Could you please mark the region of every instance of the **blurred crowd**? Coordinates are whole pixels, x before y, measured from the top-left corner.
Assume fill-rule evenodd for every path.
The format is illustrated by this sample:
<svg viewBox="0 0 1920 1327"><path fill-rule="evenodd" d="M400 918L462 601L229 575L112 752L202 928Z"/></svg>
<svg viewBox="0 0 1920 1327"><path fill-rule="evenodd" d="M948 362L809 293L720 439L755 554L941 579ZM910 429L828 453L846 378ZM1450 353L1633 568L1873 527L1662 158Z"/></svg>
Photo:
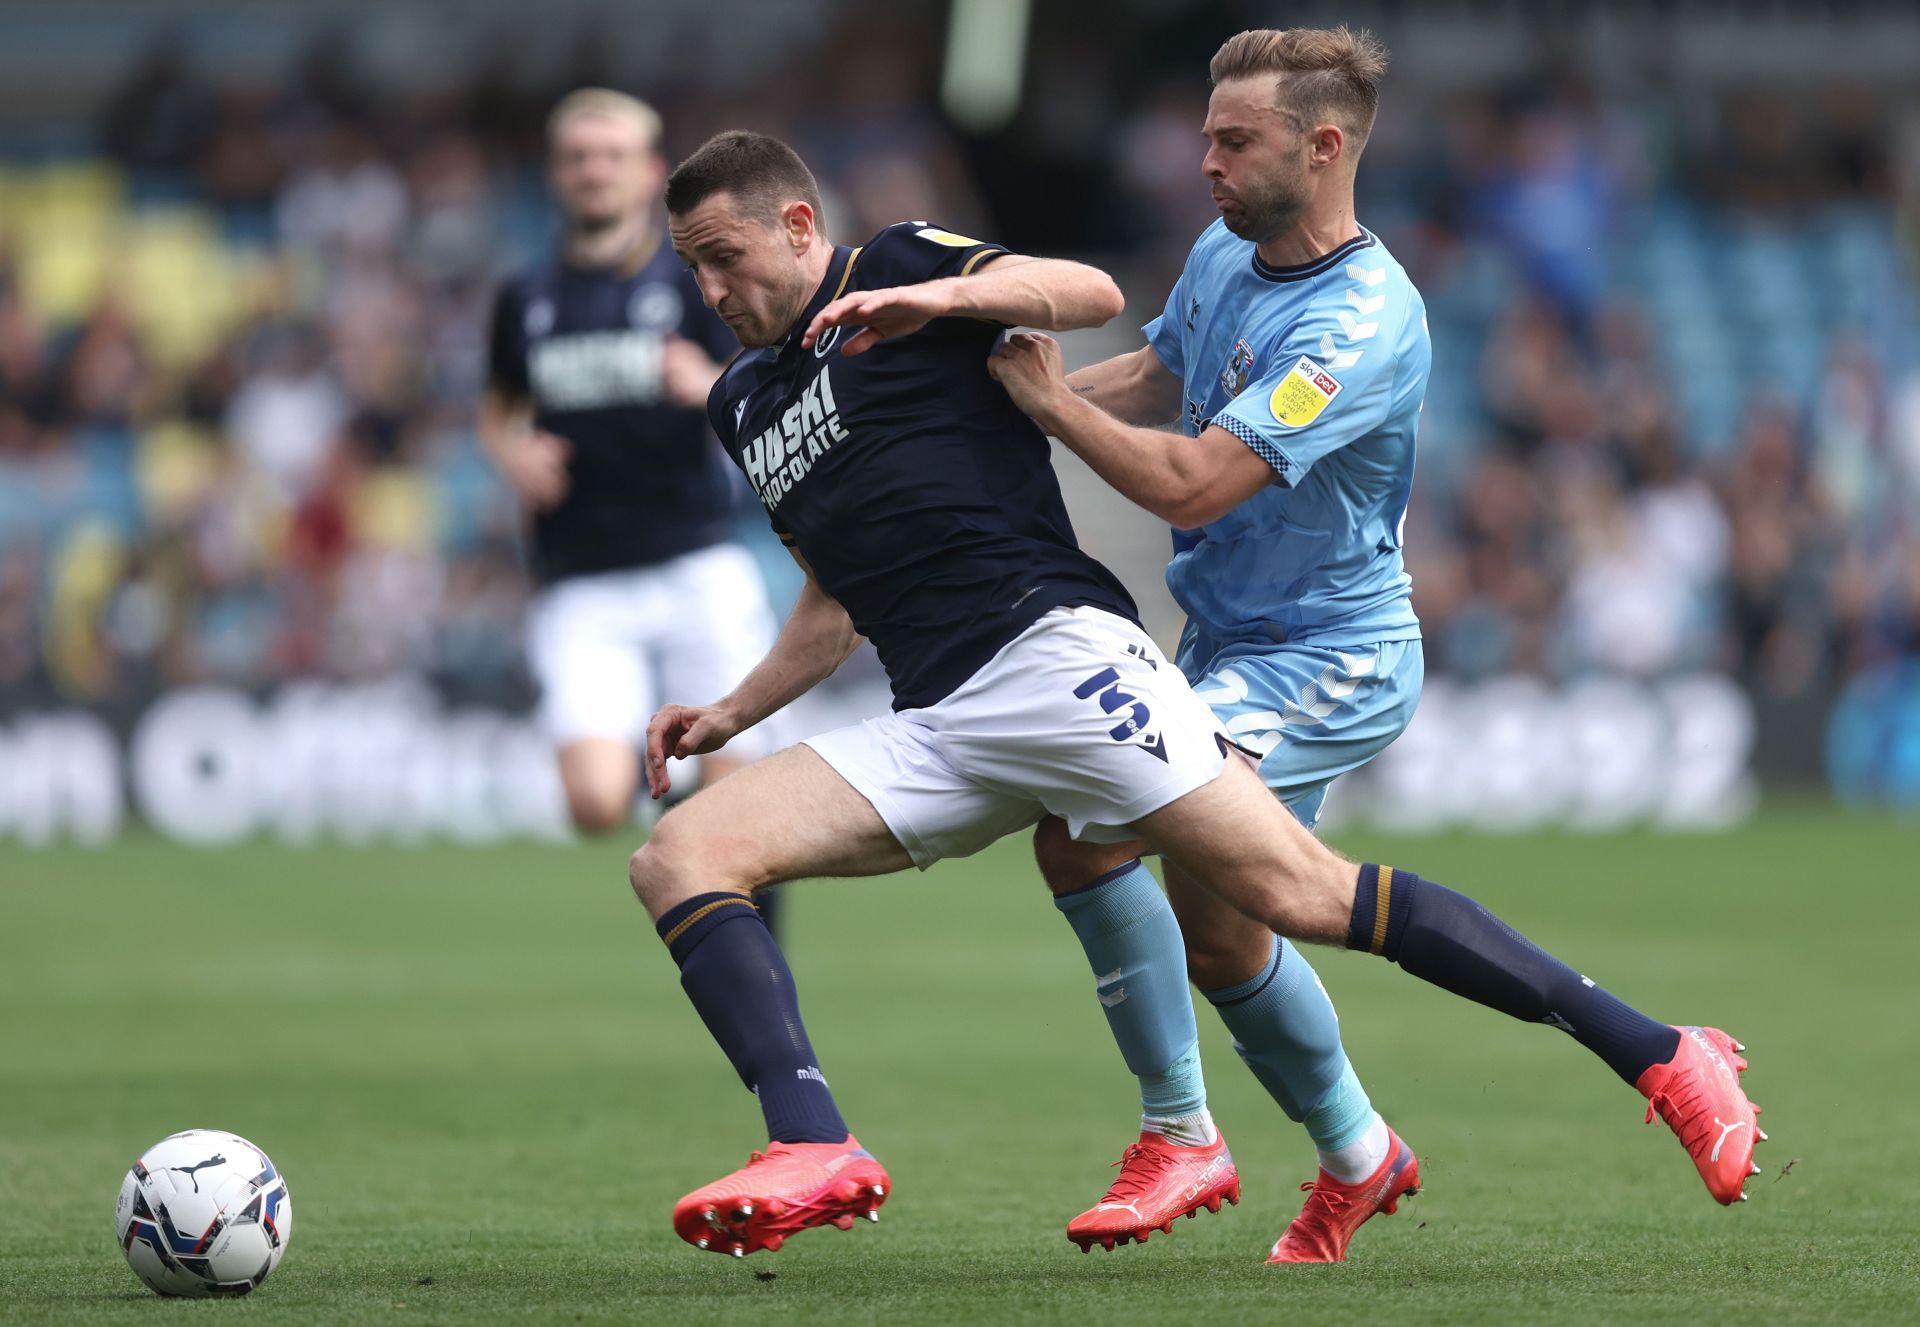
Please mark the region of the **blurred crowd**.
<svg viewBox="0 0 1920 1327"><path fill-rule="evenodd" d="M422 93L361 80L349 37L327 36L282 80L231 80L163 41L99 112L88 151L0 162L0 710L68 700L131 712L158 687L212 680L257 687L302 672L356 679L425 672L456 696L522 701L518 515L472 437L492 285L554 236L539 166L544 112L566 87L608 80L587 42L563 79L517 82L508 49L462 84ZM1432 667L1457 674L1728 671L1768 698L1807 695L1875 662L1920 654L1920 385L1913 222L1920 165L1911 118L1862 93L1684 96L1670 87L1595 84L1577 68L1554 68L1527 87L1389 96L1361 175L1361 211L1425 291L1437 351L1407 544ZM791 138L821 173L839 235L915 216L1109 264L1149 317L1211 210L1198 171L1205 50L1176 66L1148 30L1126 35L1134 50L1041 29L1032 59L1051 71L1006 131L962 134L937 108L939 35L877 11L851 17L780 78L735 95L705 88L696 69L642 92L667 115L670 155L740 122Z"/></svg>

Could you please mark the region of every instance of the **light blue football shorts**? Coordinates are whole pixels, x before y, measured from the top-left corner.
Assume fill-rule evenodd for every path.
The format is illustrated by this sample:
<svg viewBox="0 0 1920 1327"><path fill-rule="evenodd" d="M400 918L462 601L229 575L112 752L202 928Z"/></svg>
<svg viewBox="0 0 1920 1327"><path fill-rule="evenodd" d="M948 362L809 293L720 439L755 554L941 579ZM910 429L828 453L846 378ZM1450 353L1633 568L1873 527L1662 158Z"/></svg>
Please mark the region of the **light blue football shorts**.
<svg viewBox="0 0 1920 1327"><path fill-rule="evenodd" d="M1309 830L1318 824L1332 780L1375 757L1398 737L1414 715L1424 678L1423 650L1418 639L1336 647L1313 644L1239 642L1212 650L1189 623L1176 662L1235 742L1259 759L1258 770L1264 782Z"/></svg>

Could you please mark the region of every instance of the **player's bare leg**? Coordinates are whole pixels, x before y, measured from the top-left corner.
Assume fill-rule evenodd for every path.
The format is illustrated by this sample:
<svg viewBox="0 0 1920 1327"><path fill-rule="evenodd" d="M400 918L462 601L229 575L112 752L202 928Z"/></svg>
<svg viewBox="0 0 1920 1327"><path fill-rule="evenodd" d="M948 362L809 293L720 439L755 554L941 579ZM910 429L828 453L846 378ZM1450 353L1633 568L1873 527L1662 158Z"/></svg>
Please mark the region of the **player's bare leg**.
<svg viewBox="0 0 1920 1327"><path fill-rule="evenodd" d="M1185 949L1190 981L1204 991L1234 986L1261 975L1270 962L1273 931L1199 886L1175 864L1167 862L1165 872L1169 902L1186 939Z"/></svg>
<svg viewBox="0 0 1920 1327"><path fill-rule="evenodd" d="M701 772L700 787L707 787L730 775L748 767L753 761L730 756L723 752L714 752L701 757Z"/></svg>
<svg viewBox="0 0 1920 1327"><path fill-rule="evenodd" d="M571 820L576 830L589 835L606 835L632 826L640 771L638 751L631 742L609 738L584 738L567 744L558 751L558 762ZM701 787L707 786L749 765L751 761L721 753L711 753L700 758ZM782 930L778 919L781 891L766 887L755 894L754 903L777 936Z"/></svg>
<svg viewBox="0 0 1920 1327"><path fill-rule="evenodd" d="M1219 778L1141 820L1135 828L1221 899L1282 935L1369 951L1440 987L1525 1021L1545 1022L1567 1031L1641 1092L1682 1141L1715 1199L1725 1205L1741 1200L1758 1138L1757 1112L1739 1085L1738 1044L1715 1028L1672 1028L1648 1018L1542 950L1468 898L1407 872L1372 864L1356 866L1332 853L1274 801L1250 769L1230 761Z"/></svg>
<svg viewBox="0 0 1920 1327"><path fill-rule="evenodd" d="M765 886L754 891L753 900L767 926L777 939L785 937L785 902L788 890L779 886ZM726 751L708 753L700 758L699 787L705 788L755 763L750 758L735 756Z"/></svg>
<svg viewBox="0 0 1920 1327"><path fill-rule="evenodd" d="M558 764L572 824L584 834L606 834L630 826L640 778L639 752L631 741L608 737L587 737L568 742L558 750Z"/></svg>
<svg viewBox="0 0 1920 1327"><path fill-rule="evenodd" d="M822 876L857 877L891 873L911 868L912 860L870 804L808 746L796 745L751 764L722 781L714 783L668 812L629 861L629 877L637 896L656 922L671 908L700 892L727 891L743 895L778 882Z"/></svg>
<svg viewBox="0 0 1920 1327"><path fill-rule="evenodd" d="M831 1223L847 1230L859 1215L874 1219L891 1190L884 1168L853 1137L839 1114L801 1022L791 972L751 901L752 890L797 877L874 875L901 870L913 863L870 804L810 749L802 745L780 752L704 789L666 815L628 864L631 883L681 970L683 987L748 1088L756 1092L771 1144L740 1169L684 1196L673 1211L675 1230L696 1247L739 1256L761 1249L775 1249L800 1230Z"/></svg>

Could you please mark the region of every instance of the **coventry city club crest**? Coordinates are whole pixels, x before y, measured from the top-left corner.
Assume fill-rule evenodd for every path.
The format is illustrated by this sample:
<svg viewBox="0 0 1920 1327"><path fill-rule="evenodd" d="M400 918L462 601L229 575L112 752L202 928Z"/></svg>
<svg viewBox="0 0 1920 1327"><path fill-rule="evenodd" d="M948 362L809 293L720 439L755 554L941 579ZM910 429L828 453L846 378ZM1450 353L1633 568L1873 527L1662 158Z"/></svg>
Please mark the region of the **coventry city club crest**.
<svg viewBox="0 0 1920 1327"><path fill-rule="evenodd" d="M1235 397L1243 391L1250 379L1254 358L1252 348L1246 340L1238 340L1235 345L1220 380L1223 389L1229 397Z"/></svg>

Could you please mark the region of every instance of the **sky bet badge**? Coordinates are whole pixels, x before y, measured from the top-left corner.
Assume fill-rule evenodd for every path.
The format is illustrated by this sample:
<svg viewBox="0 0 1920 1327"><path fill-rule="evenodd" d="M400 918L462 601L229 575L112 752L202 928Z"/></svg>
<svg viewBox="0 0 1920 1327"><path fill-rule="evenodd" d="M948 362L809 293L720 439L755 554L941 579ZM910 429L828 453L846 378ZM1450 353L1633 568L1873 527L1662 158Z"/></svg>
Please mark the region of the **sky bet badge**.
<svg viewBox="0 0 1920 1327"><path fill-rule="evenodd" d="M1312 423L1342 390L1341 384L1309 357L1302 356L1274 389L1270 398L1271 413L1279 424L1290 429L1302 428Z"/></svg>
<svg viewBox="0 0 1920 1327"><path fill-rule="evenodd" d="M1221 374L1221 385L1229 397L1237 397L1244 389L1250 379L1254 356L1251 346L1246 340L1238 340L1235 345L1226 367Z"/></svg>

